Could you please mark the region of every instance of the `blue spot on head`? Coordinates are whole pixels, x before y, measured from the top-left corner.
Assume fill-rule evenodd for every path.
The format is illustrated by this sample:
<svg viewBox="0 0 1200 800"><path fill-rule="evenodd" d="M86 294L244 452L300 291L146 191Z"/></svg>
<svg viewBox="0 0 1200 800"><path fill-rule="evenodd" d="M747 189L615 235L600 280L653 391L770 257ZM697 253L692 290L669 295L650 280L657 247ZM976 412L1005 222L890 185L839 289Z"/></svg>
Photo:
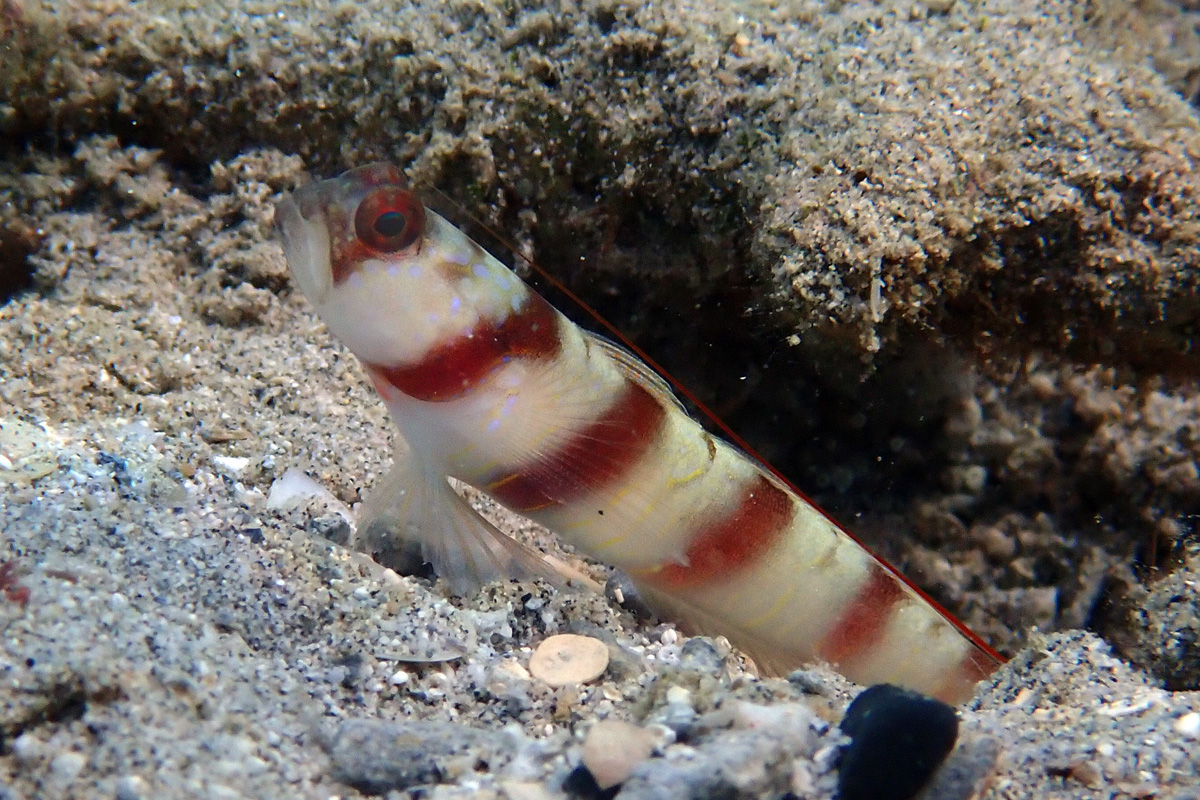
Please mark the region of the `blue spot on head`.
<svg viewBox="0 0 1200 800"><path fill-rule="evenodd" d="M421 276L421 268L415 264L410 266L408 271L410 276L414 278L417 278Z"/></svg>
<svg viewBox="0 0 1200 800"><path fill-rule="evenodd" d="M490 277L490 272L484 264L480 263L474 263L472 270L473 274L478 278L483 279Z"/></svg>
<svg viewBox="0 0 1200 800"><path fill-rule="evenodd" d="M496 418L490 421L487 426L487 430L490 432L497 430L500 424L500 419Z"/></svg>
<svg viewBox="0 0 1200 800"><path fill-rule="evenodd" d="M461 306L461 301L460 297L454 296L451 300L450 306L452 312L458 312Z"/></svg>

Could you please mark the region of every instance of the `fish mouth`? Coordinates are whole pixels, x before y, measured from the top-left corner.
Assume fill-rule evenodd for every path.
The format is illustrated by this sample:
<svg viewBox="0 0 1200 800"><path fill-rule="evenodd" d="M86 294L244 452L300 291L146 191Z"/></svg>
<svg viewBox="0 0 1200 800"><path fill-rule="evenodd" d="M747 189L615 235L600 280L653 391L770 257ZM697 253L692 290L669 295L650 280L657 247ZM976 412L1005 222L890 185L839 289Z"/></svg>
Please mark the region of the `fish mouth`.
<svg viewBox="0 0 1200 800"><path fill-rule="evenodd" d="M275 225L280 237L289 270L300 289L313 303L321 303L333 286L330 259L330 240L321 183L313 183L281 198L275 205Z"/></svg>
<svg viewBox="0 0 1200 800"><path fill-rule="evenodd" d="M275 224L280 236L289 268L298 286L313 303L323 302L335 283L333 246L352 236L352 214L366 194L378 187L393 186L407 189L407 182L398 167L387 163L375 163L352 169L337 177L311 183L282 198L275 206Z"/></svg>

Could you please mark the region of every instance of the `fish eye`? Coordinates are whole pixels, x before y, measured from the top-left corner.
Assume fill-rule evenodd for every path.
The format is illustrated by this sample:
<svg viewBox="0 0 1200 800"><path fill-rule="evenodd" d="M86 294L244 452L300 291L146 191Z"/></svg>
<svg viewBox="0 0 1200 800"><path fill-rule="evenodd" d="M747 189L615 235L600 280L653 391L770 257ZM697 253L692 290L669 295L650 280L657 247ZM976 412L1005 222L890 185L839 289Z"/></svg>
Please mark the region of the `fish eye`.
<svg viewBox="0 0 1200 800"><path fill-rule="evenodd" d="M421 236L425 223L425 212L422 204L411 192L395 187L383 187L373 191L363 199L355 213L355 232L360 241L372 250L383 253L394 253L411 247Z"/></svg>
<svg viewBox="0 0 1200 800"><path fill-rule="evenodd" d="M404 231L407 221L404 215L398 211L387 211L377 216L373 224L374 232L380 236L386 238L392 238L400 236Z"/></svg>

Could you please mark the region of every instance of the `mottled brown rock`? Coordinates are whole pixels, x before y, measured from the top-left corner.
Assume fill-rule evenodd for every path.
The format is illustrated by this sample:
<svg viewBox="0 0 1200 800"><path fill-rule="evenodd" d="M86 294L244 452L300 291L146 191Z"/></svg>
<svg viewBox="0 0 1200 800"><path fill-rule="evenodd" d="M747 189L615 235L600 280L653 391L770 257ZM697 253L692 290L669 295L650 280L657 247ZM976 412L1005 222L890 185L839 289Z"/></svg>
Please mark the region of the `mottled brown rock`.
<svg viewBox="0 0 1200 800"><path fill-rule="evenodd" d="M604 252L606 283L642 279L648 309L682 286L702 296L722 296L749 278L800 334L838 337L867 353L886 347L907 327L932 328L955 340L1027 350L1036 345L1059 347L1080 357L1194 371L1197 358L1186 343L1199 319L1196 166L1200 131L1191 109L1144 61L1156 41L1117 37L1113 30L1164 28L1173 12L1156 7L1144 19L1114 4L1091 16L1068 1L916 6L902 1L847 9L804 2L739 4L720 10L690 3L556 2L497 8L472 2L413 2L375 11L356 6L287 8L279 13L169 1L135 5L93 0L61 10L52 3L19 3L3 22L18 55L0 66L0 123L14 142L71 141L94 130L119 131L125 140L161 148L176 167L195 170L256 140L298 153L321 172L382 157L404 164L419 183L442 185L528 244L542 260L566 272L583 256Z"/></svg>

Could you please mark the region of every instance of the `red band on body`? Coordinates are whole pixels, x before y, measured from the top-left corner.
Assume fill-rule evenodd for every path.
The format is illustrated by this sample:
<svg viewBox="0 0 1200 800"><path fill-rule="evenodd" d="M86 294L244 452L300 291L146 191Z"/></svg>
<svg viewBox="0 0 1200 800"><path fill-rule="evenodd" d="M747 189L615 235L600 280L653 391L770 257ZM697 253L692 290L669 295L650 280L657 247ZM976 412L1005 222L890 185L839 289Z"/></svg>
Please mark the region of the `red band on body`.
<svg viewBox="0 0 1200 800"><path fill-rule="evenodd" d="M531 511L563 503L618 480L643 456L654 442L666 418L666 409L643 386L626 379L624 390L616 402L597 419L570 435L564 446L515 472L491 481L483 488L501 503L516 511Z"/></svg>
<svg viewBox="0 0 1200 800"><path fill-rule="evenodd" d="M875 563L870 563L868 577L850 604L826 634L818 650L818 656L835 665L842 665L865 652L878 643L895 604L905 596L902 585L896 577Z"/></svg>
<svg viewBox="0 0 1200 800"><path fill-rule="evenodd" d="M747 486L736 510L729 516L703 529L692 540L686 551L686 563L671 563L645 577L654 584L672 588L689 587L715 579L724 579L752 565L787 533L794 515L794 500L789 494L762 475L757 475Z"/></svg>
<svg viewBox="0 0 1200 800"><path fill-rule="evenodd" d="M449 342L435 347L419 363L390 367L374 364L366 365L375 378L418 400L431 401L446 401L462 397L486 379L494 370L513 359L547 359L555 357L561 348L558 315L544 299L530 291L524 304L501 322L482 321L469 331Z"/></svg>

